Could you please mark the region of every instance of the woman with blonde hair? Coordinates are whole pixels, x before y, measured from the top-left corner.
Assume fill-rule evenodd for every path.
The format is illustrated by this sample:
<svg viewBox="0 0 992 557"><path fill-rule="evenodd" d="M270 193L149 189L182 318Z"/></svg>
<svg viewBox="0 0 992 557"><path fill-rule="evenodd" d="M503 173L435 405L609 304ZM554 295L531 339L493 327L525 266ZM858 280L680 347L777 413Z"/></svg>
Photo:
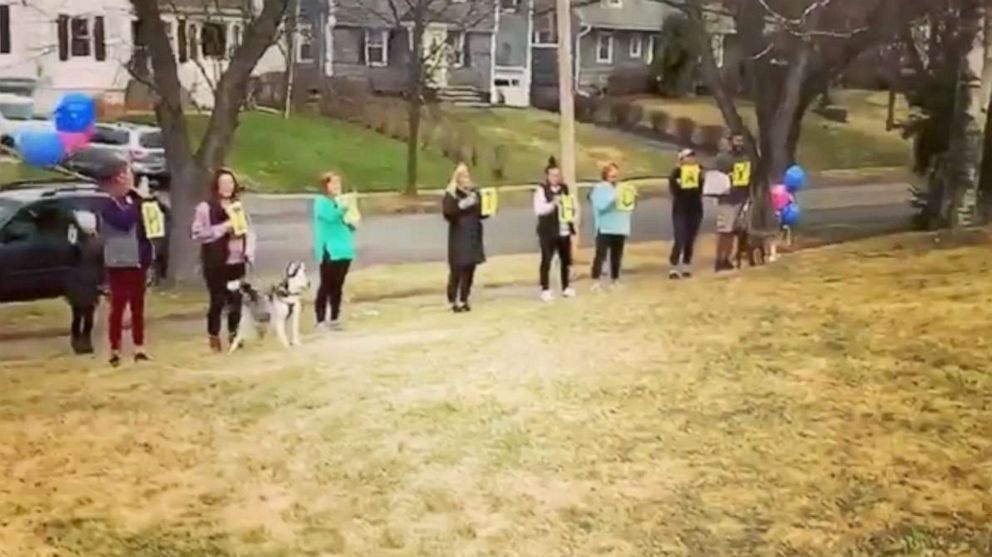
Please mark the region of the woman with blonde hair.
<svg viewBox="0 0 992 557"><path fill-rule="evenodd" d="M625 243L631 231L631 217L633 209L633 200L619 200L619 165L611 162L604 166L601 171L602 180L593 188L590 197L592 203L596 236L596 245L591 277L595 282L593 288L598 289L603 265L608 255L610 262L610 273L613 284L619 280Z"/></svg>
<svg viewBox="0 0 992 557"><path fill-rule="evenodd" d="M315 199L313 210L314 256L320 271L320 282L315 303L317 329L338 328L344 283L351 263L355 256L354 234L357 224L349 215L349 207L341 201L342 183L341 176L333 172L327 172L321 178L322 194ZM331 311L329 325L326 320L328 305Z"/></svg>
<svg viewBox="0 0 992 557"><path fill-rule="evenodd" d="M459 163L454 170L442 202L442 214L448 222L448 248L449 278L447 288L447 299L455 313L470 312L469 298L477 265L485 262L482 219L481 200L468 168L464 163Z"/></svg>

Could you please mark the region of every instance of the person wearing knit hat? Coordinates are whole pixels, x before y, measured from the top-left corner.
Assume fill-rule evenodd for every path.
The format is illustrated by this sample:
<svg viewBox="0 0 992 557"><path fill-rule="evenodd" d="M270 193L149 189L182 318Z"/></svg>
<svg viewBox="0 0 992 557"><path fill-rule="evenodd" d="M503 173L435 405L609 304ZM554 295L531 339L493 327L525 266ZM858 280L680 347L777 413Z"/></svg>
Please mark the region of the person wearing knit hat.
<svg viewBox="0 0 992 557"><path fill-rule="evenodd" d="M669 260L670 264L669 279L691 278L691 265L694 252L694 245L703 217L703 208L702 197L704 174L693 150L685 149L678 154L678 165L672 172L669 179L669 185L672 201L672 218L674 234L674 241Z"/></svg>

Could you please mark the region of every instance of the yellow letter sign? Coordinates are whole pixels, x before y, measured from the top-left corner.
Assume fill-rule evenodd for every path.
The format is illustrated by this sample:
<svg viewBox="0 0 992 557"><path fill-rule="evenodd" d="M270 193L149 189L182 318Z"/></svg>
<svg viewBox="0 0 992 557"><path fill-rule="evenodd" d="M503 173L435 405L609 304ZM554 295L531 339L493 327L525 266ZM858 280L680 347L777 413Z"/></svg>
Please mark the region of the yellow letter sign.
<svg viewBox="0 0 992 557"><path fill-rule="evenodd" d="M496 188L484 188L479 191L481 202L481 212L482 216L487 217L494 215L498 209L498 194Z"/></svg>
<svg viewBox="0 0 992 557"><path fill-rule="evenodd" d="M697 165L693 165L689 166L681 166L680 173L681 189L698 189L700 185L701 167Z"/></svg>
<svg viewBox="0 0 992 557"><path fill-rule="evenodd" d="M232 234L238 238L247 234L249 226L248 223L247 216L241 203L240 202L236 202L229 205L226 210L232 226Z"/></svg>
<svg viewBox="0 0 992 557"><path fill-rule="evenodd" d="M736 187L745 187L749 185L751 180L751 165L750 161L741 161L734 164L731 177L732 185Z"/></svg>
<svg viewBox="0 0 992 557"><path fill-rule="evenodd" d="M636 204L637 192L635 187L631 184L626 183L622 183L616 186L617 191L616 192L617 196L615 204L616 210L623 212L632 212L634 209Z"/></svg>
<svg viewBox="0 0 992 557"><path fill-rule="evenodd" d="M166 234L165 225L165 217L157 202L143 202L141 205L142 218L146 237L149 239L157 239L164 238Z"/></svg>
<svg viewBox="0 0 992 557"><path fill-rule="evenodd" d="M575 209L572 196L567 194L560 195L558 210L558 214L560 222L566 224L570 224L574 222L575 218Z"/></svg>

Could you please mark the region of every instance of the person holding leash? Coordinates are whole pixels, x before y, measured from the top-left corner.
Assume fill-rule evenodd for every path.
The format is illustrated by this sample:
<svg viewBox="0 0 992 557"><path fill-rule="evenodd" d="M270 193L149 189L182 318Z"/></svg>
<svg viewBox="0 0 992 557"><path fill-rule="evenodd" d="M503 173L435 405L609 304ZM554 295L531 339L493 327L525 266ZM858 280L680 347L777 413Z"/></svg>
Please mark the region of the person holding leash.
<svg viewBox="0 0 992 557"><path fill-rule="evenodd" d="M635 205L636 193L631 187L619 184L620 173L618 165L610 163L603 167L601 174L602 181L595 185L590 195L593 209L596 237L596 245L591 274L593 281L600 281L603 264L608 255L610 262L610 275L614 285L619 281L625 244L631 230L631 216ZM599 289L600 285L596 282L592 288Z"/></svg>
<svg viewBox="0 0 992 557"><path fill-rule="evenodd" d="M120 366L124 311L129 308L135 363L149 360L144 348L145 335L144 311L147 271L154 258L154 248L148 237L141 210L142 198L134 191L134 179L129 162L111 153L95 155L104 158L93 173L99 182L101 189L109 194L100 212L100 232L103 242L103 260L109 287L110 309L109 320L110 364L115 367Z"/></svg>
<svg viewBox="0 0 992 557"><path fill-rule="evenodd" d="M542 289L541 299L546 302L552 301L554 297L550 287L550 269L554 255L558 255L562 295L566 298L575 297L575 291L570 286L570 276L572 261L572 238L576 232L574 223L576 210L576 199L571 195L569 185L561 183L561 174L555 158L551 157L545 170L545 178L542 184L535 190L533 202L534 211L538 218L537 229L541 253L541 259L539 273L540 285Z"/></svg>
<svg viewBox="0 0 992 557"><path fill-rule="evenodd" d="M669 179L669 186L672 199L672 218L674 234L674 241L669 260L670 264L669 278L674 280L692 277L691 268L695 241L699 231L703 216L702 194L704 182L704 174L693 150L685 149L678 154L678 165L673 171Z"/></svg>
<svg viewBox="0 0 992 557"><path fill-rule="evenodd" d="M329 172L322 175L321 182L324 195L318 196L314 202L313 213L314 255L320 271L320 282L316 297L315 308L317 328L321 330L338 327L345 280L351 263L355 256L354 233L357 225L348 205L341 200L342 183L339 174ZM326 320L328 305L331 311L329 325Z"/></svg>
<svg viewBox="0 0 992 557"><path fill-rule="evenodd" d="M483 237L483 217L480 197L467 166L463 163L459 163L453 173L444 195L442 203L442 214L448 222L448 249L449 277L447 287L447 299L454 313L470 312L469 299L477 266L486 261Z"/></svg>
<svg viewBox="0 0 992 557"><path fill-rule="evenodd" d="M240 284L246 275L247 266L254 260L255 248L255 238L246 212L240 200L241 187L233 171L222 168L214 174L210 188L210 199L201 203L196 207L191 228L192 238L201 245L201 265L209 296L209 305L207 315L208 344L212 351L219 352L223 349L220 338L222 315L226 306L229 340L233 342L241 317L242 304Z"/></svg>
<svg viewBox="0 0 992 557"><path fill-rule="evenodd" d="M731 136L729 152L720 153L715 162L717 170L729 176L731 185L730 190L718 198L717 221L717 244L715 270L719 272L735 269L731 260L733 256L736 230L750 196L750 187L752 179L752 162L745 151L744 136L737 132Z"/></svg>

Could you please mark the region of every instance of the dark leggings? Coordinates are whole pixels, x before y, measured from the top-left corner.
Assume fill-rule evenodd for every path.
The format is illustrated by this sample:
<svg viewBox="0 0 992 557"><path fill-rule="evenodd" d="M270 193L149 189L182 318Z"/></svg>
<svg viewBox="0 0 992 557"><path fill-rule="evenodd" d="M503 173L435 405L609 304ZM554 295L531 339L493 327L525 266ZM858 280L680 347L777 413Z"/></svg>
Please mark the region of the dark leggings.
<svg viewBox="0 0 992 557"><path fill-rule="evenodd" d="M71 338L87 338L91 337L94 321L95 305L88 306L71 306L72 315L71 332Z"/></svg>
<svg viewBox="0 0 992 557"><path fill-rule="evenodd" d="M231 264L220 267L205 269L205 279L209 294L209 305L207 319L207 326L208 334L215 337L220 334L222 317L225 307L227 308L227 316L228 332L233 335L237 330L241 318L242 306L242 295L240 289L232 292L228 288L228 282L241 279L245 278L245 264Z"/></svg>
<svg viewBox="0 0 992 557"><path fill-rule="evenodd" d="M595 254L591 272L592 279L597 280L601 277L603 264L606 258L608 252L610 261L610 273L613 280L619 279L626 237L627 236L621 235L601 233L597 235Z"/></svg>
<svg viewBox="0 0 992 557"><path fill-rule="evenodd" d="M320 284L316 296L315 307L316 321L321 324L326 318L328 303L330 306L332 323L339 319L342 298L343 288L351 262L349 260L331 261L326 255L320 266Z"/></svg>
<svg viewBox="0 0 992 557"><path fill-rule="evenodd" d="M540 268L540 285L543 290L549 290L550 286L550 268L555 254L557 254L559 259L561 287L563 290L569 288L570 268L572 263L571 252L571 236L563 236L549 238L545 237L540 238L541 259Z"/></svg>
<svg viewBox="0 0 992 557"><path fill-rule="evenodd" d="M701 207L675 207L672 214L674 233L674 241L669 261L672 266L676 266L680 264L691 264L694 252L694 246L700 227L703 215Z"/></svg>
<svg viewBox="0 0 992 557"><path fill-rule="evenodd" d="M476 265L470 265L468 266L450 266L448 283L447 288L447 298L449 303L454 304L457 302L467 303L471 292Z"/></svg>

